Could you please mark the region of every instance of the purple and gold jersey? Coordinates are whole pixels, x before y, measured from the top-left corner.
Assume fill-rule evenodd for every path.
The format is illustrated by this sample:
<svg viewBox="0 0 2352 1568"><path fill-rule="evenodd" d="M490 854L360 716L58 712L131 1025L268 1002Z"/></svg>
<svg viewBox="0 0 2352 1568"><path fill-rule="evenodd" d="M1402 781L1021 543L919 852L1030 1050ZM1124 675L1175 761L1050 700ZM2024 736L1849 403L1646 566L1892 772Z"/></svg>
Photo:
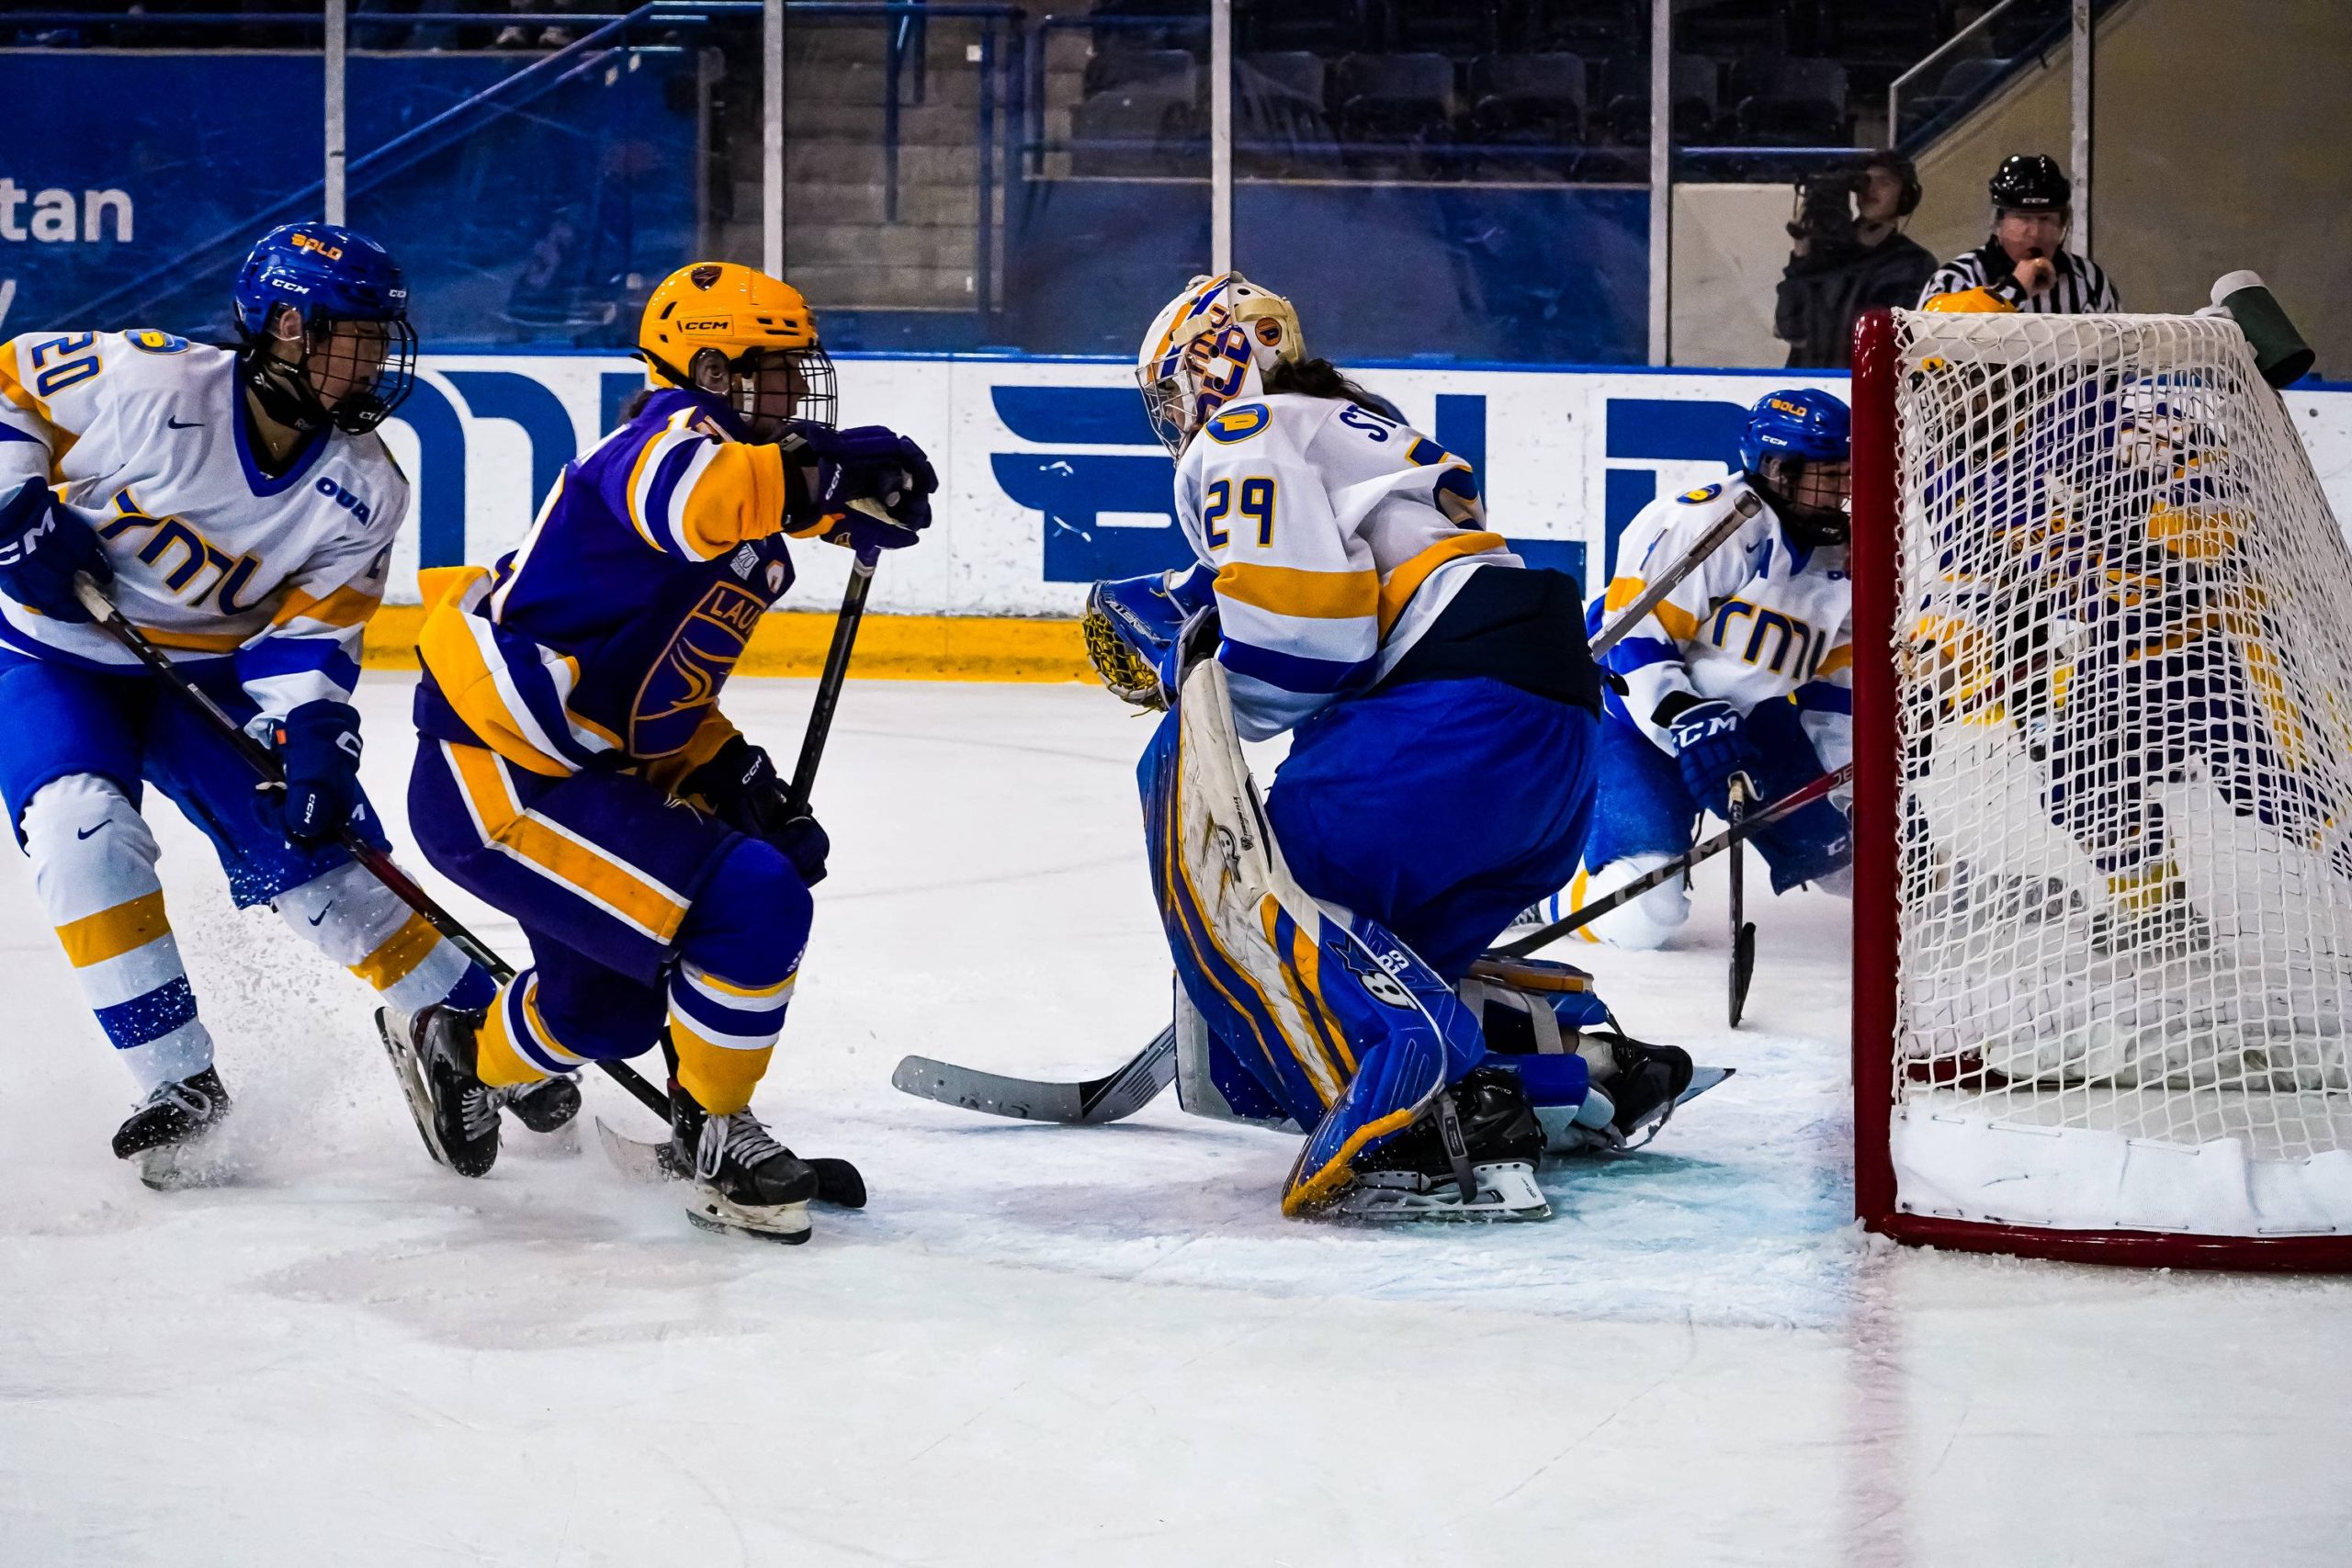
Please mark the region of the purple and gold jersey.
<svg viewBox="0 0 2352 1568"><path fill-rule="evenodd" d="M424 674L415 717L425 736L487 747L514 765L545 776L671 761L679 773L705 760L732 732L715 702L763 612L794 581L785 542L787 482L779 447L742 442L736 416L720 399L691 390L656 389L631 418L563 471L522 544L491 568L436 569L422 574L430 611L419 642Z"/></svg>

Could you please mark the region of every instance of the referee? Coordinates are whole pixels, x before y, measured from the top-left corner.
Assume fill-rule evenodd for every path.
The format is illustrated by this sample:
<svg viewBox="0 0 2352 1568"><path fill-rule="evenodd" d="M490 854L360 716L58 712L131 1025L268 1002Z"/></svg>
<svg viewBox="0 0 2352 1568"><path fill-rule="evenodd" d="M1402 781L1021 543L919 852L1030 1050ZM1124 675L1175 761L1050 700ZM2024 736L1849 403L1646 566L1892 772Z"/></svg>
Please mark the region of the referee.
<svg viewBox="0 0 2352 1568"><path fill-rule="evenodd" d="M1994 231L1985 243L1946 263L1930 276L1919 299L1922 310L1937 296L1957 296L1938 308L1984 310L2011 310L2032 313L2113 313L2122 309L2116 289L2105 273L2091 260L2063 248L2071 220L2071 184L2053 159L2044 154L2016 154L2006 159L1988 184L1994 212Z"/></svg>

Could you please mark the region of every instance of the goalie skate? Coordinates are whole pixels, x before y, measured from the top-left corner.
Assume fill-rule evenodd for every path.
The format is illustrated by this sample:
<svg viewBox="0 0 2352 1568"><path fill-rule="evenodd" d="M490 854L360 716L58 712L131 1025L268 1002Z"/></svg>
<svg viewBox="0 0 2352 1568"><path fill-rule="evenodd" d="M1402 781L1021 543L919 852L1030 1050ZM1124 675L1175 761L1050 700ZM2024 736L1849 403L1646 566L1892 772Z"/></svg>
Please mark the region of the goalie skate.
<svg viewBox="0 0 2352 1568"><path fill-rule="evenodd" d="M1535 1221L1548 1219L1553 1211L1536 1181L1533 1166L1522 1161L1508 1161L1472 1166L1476 1191L1465 1201L1453 1177L1434 1177L1409 1170L1382 1170L1362 1174L1331 1208L1330 1218L1361 1222L1413 1221Z"/></svg>

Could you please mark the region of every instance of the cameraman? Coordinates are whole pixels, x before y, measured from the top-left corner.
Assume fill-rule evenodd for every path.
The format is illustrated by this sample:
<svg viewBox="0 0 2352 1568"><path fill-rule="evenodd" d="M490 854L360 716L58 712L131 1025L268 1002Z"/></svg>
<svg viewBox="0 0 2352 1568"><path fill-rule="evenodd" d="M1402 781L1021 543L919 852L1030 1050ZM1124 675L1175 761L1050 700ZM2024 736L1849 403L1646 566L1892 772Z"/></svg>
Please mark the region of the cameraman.
<svg viewBox="0 0 2352 1568"><path fill-rule="evenodd" d="M1909 307L1937 266L1933 255L1898 230L1899 221L1916 210L1922 192L1911 161L1890 149L1872 152L1861 167L1821 174L1798 183L1796 218L1786 227L1795 243L1778 290L1774 334L1791 344L1788 367L1848 367L1853 323L1863 311L1878 306Z"/></svg>

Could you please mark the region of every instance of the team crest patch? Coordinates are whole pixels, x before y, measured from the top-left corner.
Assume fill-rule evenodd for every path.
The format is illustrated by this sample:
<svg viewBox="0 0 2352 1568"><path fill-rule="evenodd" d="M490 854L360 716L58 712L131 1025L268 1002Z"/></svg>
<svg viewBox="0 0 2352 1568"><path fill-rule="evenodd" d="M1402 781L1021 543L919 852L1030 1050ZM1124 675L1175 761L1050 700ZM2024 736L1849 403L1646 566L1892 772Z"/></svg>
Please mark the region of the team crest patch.
<svg viewBox="0 0 2352 1568"><path fill-rule="evenodd" d="M153 329L138 329L125 333L126 340L134 347L152 354L165 355L182 353L190 346L188 340L168 333Z"/></svg>
<svg viewBox="0 0 2352 1568"><path fill-rule="evenodd" d="M1222 444L1234 444L1259 434L1270 422L1270 412L1263 404L1249 403L1228 408L1213 417L1205 426L1212 438Z"/></svg>
<svg viewBox="0 0 2352 1568"><path fill-rule="evenodd" d="M780 560L770 560L766 566L764 576L767 592L772 596L781 592L785 587L787 574L785 563Z"/></svg>
<svg viewBox="0 0 2352 1568"><path fill-rule="evenodd" d="M689 280L696 288L707 290L715 285L722 274L722 267L716 264L704 264L695 266L689 272Z"/></svg>
<svg viewBox="0 0 2352 1568"><path fill-rule="evenodd" d="M641 759L673 755L686 746L745 648L766 605L750 592L721 581L713 584L679 627L661 659L647 674L632 706L628 727L629 751Z"/></svg>
<svg viewBox="0 0 2352 1568"><path fill-rule="evenodd" d="M1723 491L1722 483L1712 483L1685 492L1679 496L1680 502L1688 504L1702 503L1714 499Z"/></svg>

